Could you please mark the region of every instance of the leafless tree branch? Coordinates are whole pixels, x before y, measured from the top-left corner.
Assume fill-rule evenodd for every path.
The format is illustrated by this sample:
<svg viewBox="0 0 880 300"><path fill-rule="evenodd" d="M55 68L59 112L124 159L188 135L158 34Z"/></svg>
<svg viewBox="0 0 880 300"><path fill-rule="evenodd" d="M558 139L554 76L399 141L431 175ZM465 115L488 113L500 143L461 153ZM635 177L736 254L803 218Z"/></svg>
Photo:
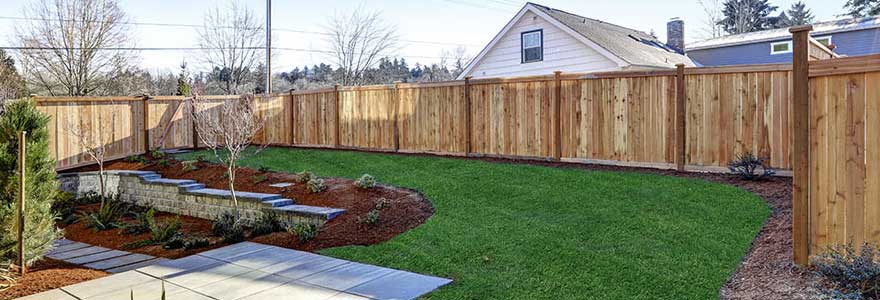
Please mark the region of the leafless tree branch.
<svg viewBox="0 0 880 300"><path fill-rule="evenodd" d="M363 85L365 72L370 68L374 67L381 57L387 56L397 48L398 38L396 27L387 23L379 12L369 13L358 8L349 14L337 14L329 19L326 30L329 37L327 41L334 53L335 62L342 70L339 83L343 85Z"/></svg>

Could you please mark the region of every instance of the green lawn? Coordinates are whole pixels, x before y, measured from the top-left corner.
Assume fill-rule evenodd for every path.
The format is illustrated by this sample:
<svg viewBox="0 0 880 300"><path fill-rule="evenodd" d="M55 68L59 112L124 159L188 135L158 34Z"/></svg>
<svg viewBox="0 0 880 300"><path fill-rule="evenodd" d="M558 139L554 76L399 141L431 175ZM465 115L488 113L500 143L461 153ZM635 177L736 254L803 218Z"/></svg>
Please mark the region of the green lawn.
<svg viewBox="0 0 880 300"><path fill-rule="evenodd" d="M253 167L266 166L277 171L298 172L307 168L320 176L356 178L368 172L384 183L412 188L423 192L436 208L436 213L427 223L383 244L366 247L343 247L322 251L326 255L455 279L454 283L430 295L429 299L717 299L720 288L733 272L769 213L768 207L756 196L733 187L696 180L634 173L590 171L453 159L350 152L270 148L243 161L243 165Z"/></svg>

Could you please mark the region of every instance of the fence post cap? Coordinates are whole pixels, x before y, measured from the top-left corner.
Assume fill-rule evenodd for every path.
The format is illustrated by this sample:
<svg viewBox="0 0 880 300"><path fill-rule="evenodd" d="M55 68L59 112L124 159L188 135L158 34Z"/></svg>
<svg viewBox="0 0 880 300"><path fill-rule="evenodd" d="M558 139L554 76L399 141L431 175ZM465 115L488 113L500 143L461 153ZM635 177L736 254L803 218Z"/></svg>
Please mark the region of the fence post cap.
<svg viewBox="0 0 880 300"><path fill-rule="evenodd" d="M811 25L803 25L799 26L795 26L790 28L788 32L793 33L805 31L811 31L813 30L813 26Z"/></svg>
<svg viewBox="0 0 880 300"><path fill-rule="evenodd" d="M686 65L682 63L679 63L675 65L677 68L684 68Z"/></svg>

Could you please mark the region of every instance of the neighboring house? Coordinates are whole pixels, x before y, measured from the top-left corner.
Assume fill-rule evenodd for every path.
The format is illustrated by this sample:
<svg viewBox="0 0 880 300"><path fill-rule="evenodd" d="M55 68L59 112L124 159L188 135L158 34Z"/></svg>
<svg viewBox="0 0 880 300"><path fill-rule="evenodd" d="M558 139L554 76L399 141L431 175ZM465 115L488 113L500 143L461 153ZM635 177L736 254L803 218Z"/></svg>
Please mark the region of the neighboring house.
<svg viewBox="0 0 880 300"><path fill-rule="evenodd" d="M643 32L528 2L478 55L470 63L459 77L460 80L468 76L475 78L510 77L541 75L551 75L555 70L567 73L580 73L605 71L669 69L680 63L690 66L694 65L692 61L680 53L684 46L683 22L678 20L670 22L668 29L671 33L670 46Z"/></svg>
<svg viewBox="0 0 880 300"><path fill-rule="evenodd" d="M792 46L791 35L787 28L782 28L727 36L701 41L687 45L686 50L687 55L696 63L703 66L715 66L778 63L792 62ZM867 18L838 20L813 24L813 30L810 35L821 43L834 45L834 52L843 56L854 56L880 53L880 16Z"/></svg>

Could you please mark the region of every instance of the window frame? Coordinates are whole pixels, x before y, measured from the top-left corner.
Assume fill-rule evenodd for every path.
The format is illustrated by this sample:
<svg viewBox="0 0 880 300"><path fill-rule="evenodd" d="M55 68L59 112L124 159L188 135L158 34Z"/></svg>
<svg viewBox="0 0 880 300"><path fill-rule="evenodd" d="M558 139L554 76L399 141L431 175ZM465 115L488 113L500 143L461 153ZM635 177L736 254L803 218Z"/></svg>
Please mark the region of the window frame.
<svg viewBox="0 0 880 300"><path fill-rule="evenodd" d="M814 38L817 42L821 39L827 39L828 41L827 46L826 44L822 44L827 47L830 45L832 45L832 37L831 35L827 35L827 36L814 37Z"/></svg>
<svg viewBox="0 0 880 300"><path fill-rule="evenodd" d="M775 42L770 43L770 54L773 55L785 54L792 53L792 49L793 45L791 40L787 41ZM775 47L780 44L784 44L787 45L787 50L781 51L777 51L776 52Z"/></svg>
<svg viewBox="0 0 880 300"><path fill-rule="evenodd" d="M521 32L520 40L521 42L520 52L521 54L521 64L531 63L538 62L542 62L544 57L544 46L543 33L543 29L534 30L523 32ZM536 48L540 48L540 58L535 60L526 61L525 35L529 34L533 34L538 32L540 45ZM536 47L532 47L531 50Z"/></svg>

